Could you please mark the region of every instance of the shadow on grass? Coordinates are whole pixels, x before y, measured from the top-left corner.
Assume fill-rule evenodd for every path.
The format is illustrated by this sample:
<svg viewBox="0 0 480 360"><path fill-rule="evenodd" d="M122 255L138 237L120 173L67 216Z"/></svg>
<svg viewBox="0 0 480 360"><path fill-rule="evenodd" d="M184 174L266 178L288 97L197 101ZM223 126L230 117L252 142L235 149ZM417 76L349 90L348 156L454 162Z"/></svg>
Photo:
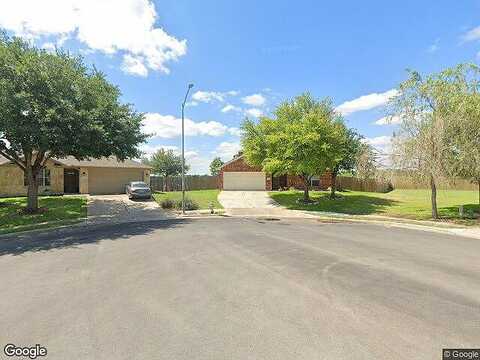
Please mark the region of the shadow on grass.
<svg viewBox="0 0 480 360"><path fill-rule="evenodd" d="M82 227L50 231L39 233L34 233L8 236L0 239L0 256L9 255L21 255L27 252L36 252L67 248L88 244L95 244L101 241L114 240L122 240L127 239L133 236L150 234L157 230L173 228L181 226L189 222L187 219L174 219L168 220L116 224L100 225L88 227Z"/></svg>
<svg viewBox="0 0 480 360"><path fill-rule="evenodd" d="M312 194L311 199L318 202L317 204L308 205L297 203L297 200L302 198L302 193L278 193L271 196L273 199L289 209L314 211L332 212L353 215L365 215L385 212L385 209L399 203L398 201L374 196L364 195L350 195L344 196L338 193L336 199L330 199L329 194Z"/></svg>
<svg viewBox="0 0 480 360"><path fill-rule="evenodd" d="M480 204L464 204L464 219L480 219ZM443 207L439 208L439 214L442 218L451 219L460 219L459 212L459 206L452 206L450 207Z"/></svg>
<svg viewBox="0 0 480 360"><path fill-rule="evenodd" d="M87 213L86 200L81 197L39 197L39 208L44 210L36 213L25 213L26 205L27 201L26 197L20 197L18 198L10 198L0 199L0 219L3 219L0 223L0 231L19 226L32 226L38 223L41 223L54 221L69 220L85 218Z"/></svg>

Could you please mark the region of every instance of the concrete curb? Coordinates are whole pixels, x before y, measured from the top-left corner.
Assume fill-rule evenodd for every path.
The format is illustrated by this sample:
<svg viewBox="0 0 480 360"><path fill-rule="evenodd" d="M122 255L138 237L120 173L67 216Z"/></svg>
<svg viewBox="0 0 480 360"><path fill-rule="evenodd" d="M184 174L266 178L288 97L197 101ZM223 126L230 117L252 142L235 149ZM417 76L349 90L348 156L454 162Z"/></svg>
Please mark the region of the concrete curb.
<svg viewBox="0 0 480 360"><path fill-rule="evenodd" d="M47 227L36 229L21 230L4 233L0 233L0 239L5 238L11 236L27 234L30 234L38 232L52 231L59 230L67 228L85 226L87 226L87 219L80 219L77 221L72 221L72 223L64 224L60 224L64 221L47 222L35 224L35 226L45 226ZM53 227L48 227L50 224ZM58 226L54 225L58 224Z"/></svg>
<svg viewBox="0 0 480 360"><path fill-rule="evenodd" d="M450 226L447 224L440 224L429 221L407 220L388 217L362 218L340 214L341 216L318 214L319 215L298 211L294 215L266 214L262 214L240 215L230 214L222 209L217 209L219 213L211 214L209 210L189 211L186 215L171 212L171 217L159 219L150 219L115 222L95 223L89 223L88 219L82 219L75 223L56 226L49 228L34 229L0 234L0 239L15 236L28 235L43 232L61 231L73 227L82 227L86 226L91 228L112 225L125 225L131 223L156 222L161 221L169 221L177 219L207 219L230 218L251 218L268 220L274 218L294 220L308 220L324 222L353 223L360 223L380 225L387 227L396 227L424 231L434 232L476 239L480 239L480 227L463 227L458 225ZM43 223L37 225L44 225L49 223Z"/></svg>

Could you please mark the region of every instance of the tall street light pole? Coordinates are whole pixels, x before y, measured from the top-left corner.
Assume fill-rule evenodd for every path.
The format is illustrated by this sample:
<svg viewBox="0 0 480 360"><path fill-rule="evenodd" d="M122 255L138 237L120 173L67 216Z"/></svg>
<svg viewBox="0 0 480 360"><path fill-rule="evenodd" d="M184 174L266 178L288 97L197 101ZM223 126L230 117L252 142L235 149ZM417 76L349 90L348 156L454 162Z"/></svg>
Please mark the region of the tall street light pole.
<svg viewBox="0 0 480 360"><path fill-rule="evenodd" d="M185 214L185 167L184 146L184 111L190 89L193 88L194 84L190 83L188 86L183 103L182 104L182 157L182 175L181 179L182 187L182 214Z"/></svg>

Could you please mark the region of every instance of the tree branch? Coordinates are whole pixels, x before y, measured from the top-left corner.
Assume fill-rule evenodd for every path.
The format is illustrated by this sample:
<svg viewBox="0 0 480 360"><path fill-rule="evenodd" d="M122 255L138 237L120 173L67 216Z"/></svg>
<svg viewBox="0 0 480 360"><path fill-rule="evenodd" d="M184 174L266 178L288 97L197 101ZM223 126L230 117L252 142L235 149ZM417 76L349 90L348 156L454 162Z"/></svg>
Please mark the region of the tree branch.
<svg viewBox="0 0 480 360"><path fill-rule="evenodd" d="M8 150L10 149L3 148L5 149L0 149L0 154L17 165L18 166L23 170L25 170L26 166L25 165L17 155L15 152Z"/></svg>
<svg viewBox="0 0 480 360"><path fill-rule="evenodd" d="M41 167L44 167L49 159L51 159L51 158L53 154L54 153L49 152L51 153L46 153L46 157L45 155L44 159L41 164Z"/></svg>
<svg viewBox="0 0 480 360"><path fill-rule="evenodd" d="M43 150L37 151L34 163L32 167L34 172L38 171L40 168L40 166L44 160L45 151Z"/></svg>

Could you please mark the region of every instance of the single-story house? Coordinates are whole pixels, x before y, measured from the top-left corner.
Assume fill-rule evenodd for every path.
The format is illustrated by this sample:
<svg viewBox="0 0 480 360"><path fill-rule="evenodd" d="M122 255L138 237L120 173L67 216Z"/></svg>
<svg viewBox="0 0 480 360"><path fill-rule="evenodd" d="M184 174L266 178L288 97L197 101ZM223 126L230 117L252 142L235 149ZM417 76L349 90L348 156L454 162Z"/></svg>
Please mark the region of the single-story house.
<svg viewBox="0 0 480 360"><path fill-rule="evenodd" d="M303 189L303 182L299 176L289 175L273 176L262 171L262 169L250 166L245 161L243 155L239 155L230 161L225 163L221 168L218 176L219 188L223 190L275 190L287 188L292 188ZM312 177L311 182L312 189L319 190L325 190L332 185L332 178L329 172L324 174Z"/></svg>
<svg viewBox="0 0 480 360"><path fill-rule="evenodd" d="M78 161L73 157L58 159L51 158L41 172L39 178L39 194L119 194L125 192L125 185L131 181L143 181L150 185L150 173L151 167L132 160L119 161L114 157ZM27 195L27 185L23 170L4 157L0 156L0 196L16 196Z"/></svg>

